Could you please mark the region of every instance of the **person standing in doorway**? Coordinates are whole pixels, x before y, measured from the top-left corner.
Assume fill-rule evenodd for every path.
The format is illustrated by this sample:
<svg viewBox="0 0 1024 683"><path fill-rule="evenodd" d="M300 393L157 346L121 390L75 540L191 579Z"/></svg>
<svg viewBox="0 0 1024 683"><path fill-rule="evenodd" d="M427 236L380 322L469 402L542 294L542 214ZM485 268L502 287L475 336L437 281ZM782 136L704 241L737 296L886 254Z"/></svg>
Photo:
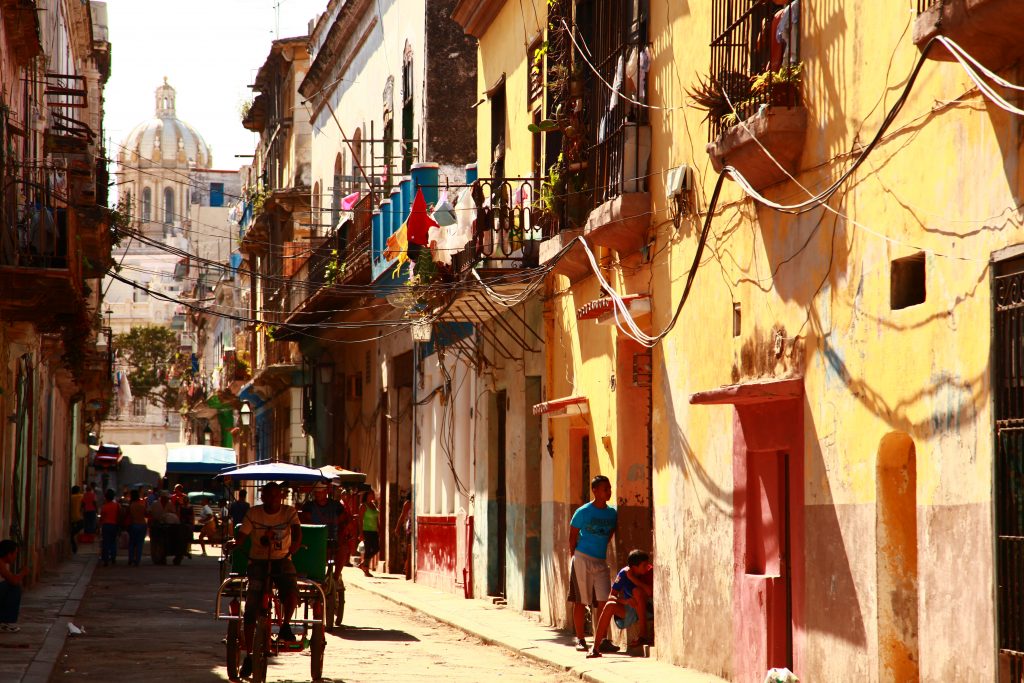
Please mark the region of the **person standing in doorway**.
<svg viewBox="0 0 1024 683"><path fill-rule="evenodd" d="M573 603L573 622L577 640L576 649L584 652L588 650L584 630L586 605L591 607L594 624L594 634L598 633L598 620L611 590L610 575L606 559L608 545L617 527L617 510L608 504L612 494L610 480L605 475L598 475L591 480L591 488L593 499L576 510L572 517L569 530L570 578L568 600ZM609 653L618 651L618 647L606 639L595 646L596 651Z"/></svg>
<svg viewBox="0 0 1024 683"><path fill-rule="evenodd" d="M105 494L105 501L100 510L100 517L102 538L101 543L101 558L103 566L111 565L116 563L116 558L118 542L119 523L121 511L121 507L115 500L115 493L113 489L108 489Z"/></svg>
<svg viewBox="0 0 1024 683"><path fill-rule="evenodd" d="M360 566L365 576L372 576L370 569L371 564L379 551L379 512L374 491L371 489L365 492L363 502L360 507L360 517L362 521L361 533L360 537L363 542L364 548L363 556Z"/></svg>

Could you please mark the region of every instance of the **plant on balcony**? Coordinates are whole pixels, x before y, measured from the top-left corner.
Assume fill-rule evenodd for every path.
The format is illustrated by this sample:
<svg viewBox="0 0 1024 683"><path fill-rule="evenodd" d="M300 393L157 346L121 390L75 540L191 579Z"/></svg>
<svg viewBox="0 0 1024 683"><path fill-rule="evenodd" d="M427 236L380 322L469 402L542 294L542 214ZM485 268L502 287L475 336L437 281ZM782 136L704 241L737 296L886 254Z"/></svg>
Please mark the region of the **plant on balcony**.
<svg viewBox="0 0 1024 683"><path fill-rule="evenodd" d="M245 188L244 195L246 202L250 203L252 207L252 213L254 217L263 210L264 205L270 193L269 189L265 187L262 183L256 183Z"/></svg>
<svg viewBox="0 0 1024 683"><path fill-rule="evenodd" d="M236 356L234 366L233 379L237 381L243 381L251 378L251 370L248 362L245 360Z"/></svg>
<svg viewBox="0 0 1024 683"><path fill-rule="evenodd" d="M324 277L327 284L338 284L344 279L347 266L346 261L339 261L339 254L337 249L331 249L330 256L325 265Z"/></svg>
<svg viewBox="0 0 1024 683"><path fill-rule="evenodd" d="M240 117L243 122L247 119L253 105L253 99L242 101L239 107L239 111Z"/></svg>
<svg viewBox="0 0 1024 683"><path fill-rule="evenodd" d="M586 183L580 168L575 168L568 163L564 151L549 169L546 177L542 182L539 195L539 202L546 216L553 219L564 215L570 225L581 226L587 218L589 205Z"/></svg>
<svg viewBox="0 0 1024 683"><path fill-rule="evenodd" d="M711 76L705 81L698 77L697 85L687 91L695 108L706 111L705 121L720 120L726 128L734 126L755 110L755 105L782 106L798 101L802 72L802 63L787 65L775 71L769 69L749 78L739 73L730 72L717 77Z"/></svg>

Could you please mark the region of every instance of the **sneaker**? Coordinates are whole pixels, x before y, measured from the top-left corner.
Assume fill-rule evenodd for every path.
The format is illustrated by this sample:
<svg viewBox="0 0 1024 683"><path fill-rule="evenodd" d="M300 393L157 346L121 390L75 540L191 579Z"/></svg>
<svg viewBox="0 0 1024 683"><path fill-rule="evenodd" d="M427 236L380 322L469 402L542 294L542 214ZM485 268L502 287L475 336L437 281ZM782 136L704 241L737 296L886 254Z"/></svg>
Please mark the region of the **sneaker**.
<svg viewBox="0 0 1024 683"><path fill-rule="evenodd" d="M607 639L603 639L596 650L602 653L616 653L620 651L620 648Z"/></svg>
<svg viewBox="0 0 1024 683"><path fill-rule="evenodd" d="M0 623L0 632L12 633L16 633L20 631L20 627L14 624L10 623Z"/></svg>
<svg viewBox="0 0 1024 683"><path fill-rule="evenodd" d="M252 656L251 654L247 654L244 659L239 670L239 676L242 678L247 678L251 676L253 667Z"/></svg>
<svg viewBox="0 0 1024 683"><path fill-rule="evenodd" d="M279 630L278 636L278 640L286 641L290 641L294 642L296 638L290 627L289 623L283 623Z"/></svg>
<svg viewBox="0 0 1024 683"><path fill-rule="evenodd" d="M583 638L578 638L576 642L576 651L588 651L589 647L585 639Z"/></svg>

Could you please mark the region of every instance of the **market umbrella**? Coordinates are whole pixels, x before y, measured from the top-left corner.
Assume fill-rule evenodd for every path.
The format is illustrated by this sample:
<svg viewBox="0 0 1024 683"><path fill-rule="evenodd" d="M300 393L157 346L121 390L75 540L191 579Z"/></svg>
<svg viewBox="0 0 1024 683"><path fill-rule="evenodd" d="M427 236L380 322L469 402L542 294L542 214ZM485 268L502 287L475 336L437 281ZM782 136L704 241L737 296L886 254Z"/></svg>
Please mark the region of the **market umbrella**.
<svg viewBox="0 0 1024 683"><path fill-rule="evenodd" d="M294 464L269 462L260 464L247 465L234 469L222 471L217 477L237 481L245 480L252 481L322 482L334 481L335 477L320 470Z"/></svg>

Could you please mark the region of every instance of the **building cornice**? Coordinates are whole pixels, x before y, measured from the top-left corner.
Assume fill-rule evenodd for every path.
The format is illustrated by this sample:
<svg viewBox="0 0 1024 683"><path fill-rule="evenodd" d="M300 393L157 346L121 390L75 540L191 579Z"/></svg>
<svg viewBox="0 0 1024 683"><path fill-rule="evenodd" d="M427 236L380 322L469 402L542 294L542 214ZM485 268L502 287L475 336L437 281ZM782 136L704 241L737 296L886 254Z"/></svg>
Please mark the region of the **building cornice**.
<svg viewBox="0 0 1024 683"><path fill-rule="evenodd" d="M479 39L483 36L505 3L505 0L461 0L455 8L451 18L464 29L465 33Z"/></svg>
<svg viewBox="0 0 1024 683"><path fill-rule="evenodd" d="M327 84L333 67L337 62L347 42L355 35L359 20L370 6L370 0L348 0L339 11L337 17L331 25L306 74L298 88L300 94L309 99L323 99L333 84Z"/></svg>

